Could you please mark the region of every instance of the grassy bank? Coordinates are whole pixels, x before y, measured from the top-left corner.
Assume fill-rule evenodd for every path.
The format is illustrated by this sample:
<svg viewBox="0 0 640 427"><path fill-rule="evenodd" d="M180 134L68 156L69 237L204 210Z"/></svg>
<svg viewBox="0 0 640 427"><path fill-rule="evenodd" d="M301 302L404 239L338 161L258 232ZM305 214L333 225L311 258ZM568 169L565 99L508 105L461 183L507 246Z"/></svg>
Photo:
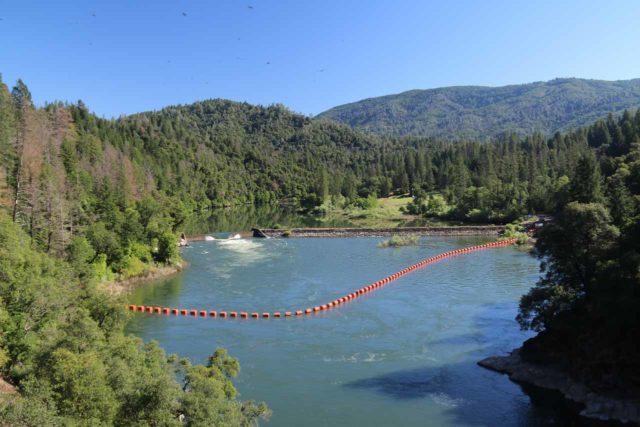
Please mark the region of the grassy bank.
<svg viewBox="0 0 640 427"><path fill-rule="evenodd" d="M348 223L355 227L378 228L385 228L403 226L414 226L431 225L431 223L418 216L403 214L399 208L404 207L413 199L407 195L377 198L374 206L364 208L355 206L342 207L331 205L324 206L325 215L320 220L328 226L337 223Z"/></svg>

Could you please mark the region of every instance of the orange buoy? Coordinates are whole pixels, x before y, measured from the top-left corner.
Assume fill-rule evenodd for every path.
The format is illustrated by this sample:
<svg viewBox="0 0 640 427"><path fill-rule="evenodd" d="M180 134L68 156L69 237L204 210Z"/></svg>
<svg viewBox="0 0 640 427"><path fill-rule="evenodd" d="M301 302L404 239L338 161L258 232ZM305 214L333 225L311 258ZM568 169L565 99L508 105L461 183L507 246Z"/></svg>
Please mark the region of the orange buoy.
<svg viewBox="0 0 640 427"><path fill-rule="evenodd" d="M459 255L486 248L504 246L515 243L516 239L509 239L501 241L491 242L463 248L454 249L420 261L386 277L363 287L327 303L307 309L295 311L295 315L299 316L329 309L357 298L360 296L373 291L390 283L428 264L441 260L445 258ZM207 316L207 311L203 310L168 308L129 304L127 306L130 311L137 312L157 313L198 316L198 314L203 317ZM282 312L275 312L271 314L268 312L261 313L254 312L250 314L252 318L269 318L272 316L275 318L283 317ZM238 318L238 312L220 312L212 311L208 313L210 317L214 317L218 316L225 319L228 315L232 318ZM240 317L245 318L249 317L249 313L241 312ZM285 312L284 317L292 316L294 312Z"/></svg>

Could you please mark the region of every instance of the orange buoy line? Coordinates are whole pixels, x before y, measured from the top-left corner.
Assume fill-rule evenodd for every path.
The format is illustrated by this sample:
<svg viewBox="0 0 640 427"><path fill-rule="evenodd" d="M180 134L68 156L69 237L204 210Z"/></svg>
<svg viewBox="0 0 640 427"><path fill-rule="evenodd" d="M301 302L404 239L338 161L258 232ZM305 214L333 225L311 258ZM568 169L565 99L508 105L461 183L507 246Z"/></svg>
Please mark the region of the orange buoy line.
<svg viewBox="0 0 640 427"><path fill-rule="evenodd" d="M208 318L261 319L299 317L335 308L358 297L383 287L405 275L429 264L446 258L479 250L510 245L515 243L516 239L508 239L449 251L426 259L364 287L324 304L300 310L281 312L256 312L214 311L160 307L128 304L129 311L135 312L181 316L203 317Z"/></svg>

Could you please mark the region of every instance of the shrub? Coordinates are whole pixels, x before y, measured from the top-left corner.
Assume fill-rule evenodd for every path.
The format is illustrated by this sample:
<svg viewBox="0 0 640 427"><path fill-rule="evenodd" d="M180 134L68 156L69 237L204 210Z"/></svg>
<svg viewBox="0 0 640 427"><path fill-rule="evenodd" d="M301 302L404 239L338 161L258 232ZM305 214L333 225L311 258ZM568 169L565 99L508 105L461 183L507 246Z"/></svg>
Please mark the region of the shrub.
<svg viewBox="0 0 640 427"><path fill-rule="evenodd" d="M372 209L376 207L377 205L377 197L374 195L376 194L372 194L365 198L363 197L356 198L353 202L353 206L362 209Z"/></svg>
<svg viewBox="0 0 640 427"><path fill-rule="evenodd" d="M519 231L519 224L514 223L510 223L505 226L505 230L503 235L501 236L500 240L506 240L515 238L518 245L523 245L529 243L529 236L524 232Z"/></svg>
<svg viewBox="0 0 640 427"><path fill-rule="evenodd" d="M394 235L388 240L383 241L378 244L378 247L382 248L393 247L409 246L418 244L419 237L415 235L405 235L407 236Z"/></svg>
<svg viewBox="0 0 640 427"><path fill-rule="evenodd" d="M122 260L118 267L119 272L124 279L128 278L142 275L147 269L147 265L135 256L127 255Z"/></svg>
<svg viewBox="0 0 640 427"><path fill-rule="evenodd" d="M173 264L179 262L179 253L178 249L177 240L173 234L168 232L163 232L158 238L158 247L156 255L156 261L167 264Z"/></svg>

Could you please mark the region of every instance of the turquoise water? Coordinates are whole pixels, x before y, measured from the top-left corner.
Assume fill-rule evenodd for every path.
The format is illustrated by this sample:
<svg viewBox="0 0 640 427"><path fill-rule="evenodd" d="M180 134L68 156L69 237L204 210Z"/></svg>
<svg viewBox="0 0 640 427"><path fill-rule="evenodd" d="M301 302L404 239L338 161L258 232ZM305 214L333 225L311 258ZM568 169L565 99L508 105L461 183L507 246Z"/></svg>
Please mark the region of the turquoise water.
<svg viewBox="0 0 640 427"><path fill-rule="evenodd" d="M510 246L473 253L440 261L410 274L385 287L331 311L303 318L228 320L134 314L128 331L149 340L158 340L167 351L190 357L195 362L203 362L219 346L241 361L242 371L235 383L243 399L265 400L274 411L269 426L386 426L537 425L551 419L549 413L533 404L523 390L504 376L480 368L475 363L484 356L507 353L531 335L520 331L515 319L518 299L538 278L538 261ZM182 254L192 265L179 276L161 282L140 287L130 300L135 303L172 307L235 311L291 311L325 303L425 258L455 248L486 242L484 238L454 238L424 237L419 246L396 249L377 248L378 238L312 239L245 239L234 241L196 242Z"/></svg>

